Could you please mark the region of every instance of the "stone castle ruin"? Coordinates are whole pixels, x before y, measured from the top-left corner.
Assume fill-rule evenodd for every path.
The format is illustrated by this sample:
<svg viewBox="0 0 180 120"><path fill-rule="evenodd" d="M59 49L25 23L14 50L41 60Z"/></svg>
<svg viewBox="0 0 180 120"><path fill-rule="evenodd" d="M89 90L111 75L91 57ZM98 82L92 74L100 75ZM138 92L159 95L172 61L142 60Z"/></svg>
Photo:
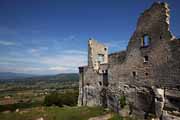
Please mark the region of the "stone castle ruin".
<svg viewBox="0 0 180 120"><path fill-rule="evenodd" d="M137 26L133 34L130 39L126 50L110 54L108 54L108 48L104 45L99 43L93 39L90 39L88 43L88 65L86 66L79 67L79 72L80 78L79 86L80 94L79 92L78 106L102 106L110 108L124 116L134 116L140 119L154 118L158 120L180 120L180 50L180 40L173 36L170 31L169 20L169 8L167 3L154 3L150 8L144 11L138 19Z"/></svg>

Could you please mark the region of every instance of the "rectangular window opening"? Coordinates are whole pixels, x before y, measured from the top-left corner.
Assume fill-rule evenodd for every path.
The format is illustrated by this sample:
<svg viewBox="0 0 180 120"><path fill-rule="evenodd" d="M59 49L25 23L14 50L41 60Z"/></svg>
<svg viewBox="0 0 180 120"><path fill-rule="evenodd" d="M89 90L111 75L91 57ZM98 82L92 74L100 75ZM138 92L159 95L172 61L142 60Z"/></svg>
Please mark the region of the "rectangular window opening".
<svg viewBox="0 0 180 120"><path fill-rule="evenodd" d="M147 63L149 60L148 56L144 56L144 63Z"/></svg>
<svg viewBox="0 0 180 120"><path fill-rule="evenodd" d="M99 63L103 63L104 61L104 54L98 54L97 56L97 60Z"/></svg>
<svg viewBox="0 0 180 120"><path fill-rule="evenodd" d="M133 77L136 77L137 74L134 70L132 73Z"/></svg>

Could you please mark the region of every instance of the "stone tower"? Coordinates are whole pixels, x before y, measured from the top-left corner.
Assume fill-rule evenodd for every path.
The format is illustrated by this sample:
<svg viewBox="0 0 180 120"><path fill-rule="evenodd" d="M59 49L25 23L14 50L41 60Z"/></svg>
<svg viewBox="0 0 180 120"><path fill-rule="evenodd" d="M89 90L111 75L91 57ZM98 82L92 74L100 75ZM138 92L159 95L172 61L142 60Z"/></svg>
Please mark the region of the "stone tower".
<svg viewBox="0 0 180 120"><path fill-rule="evenodd" d="M88 66L94 68L92 69L97 70L99 69L99 65L101 64L105 64L108 63L108 48L104 45L99 43L95 40L91 38L90 38L88 42Z"/></svg>

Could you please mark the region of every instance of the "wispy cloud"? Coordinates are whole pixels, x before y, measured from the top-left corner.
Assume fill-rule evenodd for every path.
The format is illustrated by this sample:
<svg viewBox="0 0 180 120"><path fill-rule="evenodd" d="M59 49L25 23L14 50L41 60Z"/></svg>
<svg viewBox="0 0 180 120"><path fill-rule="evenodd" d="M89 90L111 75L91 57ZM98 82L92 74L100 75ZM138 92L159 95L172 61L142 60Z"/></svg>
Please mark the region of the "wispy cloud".
<svg viewBox="0 0 180 120"><path fill-rule="evenodd" d="M57 73L62 73L71 72L75 72L75 70L72 70L72 68L65 67L59 66L55 67L49 67L48 71L49 70Z"/></svg>
<svg viewBox="0 0 180 120"><path fill-rule="evenodd" d="M128 43L126 42L128 41L111 41L104 43L107 47L108 45L108 48L112 49L125 50Z"/></svg>
<svg viewBox="0 0 180 120"><path fill-rule="evenodd" d="M42 54L43 52L48 50L48 47L40 47L36 48L32 48L27 50L27 52L31 54L33 56L40 56L41 52Z"/></svg>
<svg viewBox="0 0 180 120"><path fill-rule="evenodd" d="M0 58L1 65L1 69L8 70L12 72L24 72L33 73L38 74L36 73L42 74L40 73L49 74L63 73L74 72L78 72L78 67L87 64L87 56L86 52L78 50L65 50L67 51L63 51L59 54L55 55L39 56L34 57L32 56L19 58L12 57ZM29 50L33 53L39 52L37 51L39 50L34 49ZM3 66L7 66L5 67L3 69Z"/></svg>
<svg viewBox="0 0 180 120"><path fill-rule="evenodd" d="M37 49L33 48L28 51L31 53L35 53L39 52L39 49Z"/></svg>
<svg viewBox="0 0 180 120"><path fill-rule="evenodd" d="M6 41L0 40L0 45L8 46L12 46L17 44L15 43L10 41Z"/></svg>
<svg viewBox="0 0 180 120"><path fill-rule="evenodd" d="M65 54L74 54L83 55L87 55L87 51L75 50L66 50L62 52Z"/></svg>
<svg viewBox="0 0 180 120"><path fill-rule="evenodd" d="M40 61L43 65L44 64L55 67L68 67L68 68L70 67L74 69L74 67L76 67L87 64L86 61L87 61L86 57L88 56L80 54L79 55L77 54L71 55L73 54L62 54L60 55L55 56L49 57L51 56L46 57L42 57Z"/></svg>
<svg viewBox="0 0 180 120"><path fill-rule="evenodd" d="M28 53L29 53L33 56L40 56L40 49L34 48L30 48L32 49L28 49Z"/></svg>
<svg viewBox="0 0 180 120"><path fill-rule="evenodd" d="M57 37L50 39L51 38L43 39L32 39L24 41L26 39L19 39L21 40L14 43L10 41L0 41L0 45L7 45L11 46L12 45L16 45L16 48L9 49L9 47L6 47L8 51L8 55L1 54L4 55L0 57L0 70L2 71L17 72L23 72L39 74L50 74L63 73L74 72L78 72L78 68L79 66L83 66L87 64L87 51L83 48L79 46L79 49L78 47L74 47L75 45L69 44L69 45L66 43L70 43L74 42L74 40L80 40L74 35L68 35L70 36L62 37ZM80 44L76 41L76 43L74 44Z"/></svg>

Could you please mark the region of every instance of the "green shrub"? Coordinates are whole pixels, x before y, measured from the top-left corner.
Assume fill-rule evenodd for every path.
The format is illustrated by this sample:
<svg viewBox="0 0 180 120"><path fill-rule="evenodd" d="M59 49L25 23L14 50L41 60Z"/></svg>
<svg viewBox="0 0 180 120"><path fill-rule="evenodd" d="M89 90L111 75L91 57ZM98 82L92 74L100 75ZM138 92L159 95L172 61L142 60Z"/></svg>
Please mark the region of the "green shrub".
<svg viewBox="0 0 180 120"><path fill-rule="evenodd" d="M126 104L126 97L124 95L120 97L119 100L121 108L125 108L124 107Z"/></svg>
<svg viewBox="0 0 180 120"><path fill-rule="evenodd" d="M10 104L4 105L0 105L0 112L7 111L5 110L15 111L17 109L31 108L34 107L42 106L42 103L40 102L31 102L29 103L20 103Z"/></svg>
<svg viewBox="0 0 180 120"><path fill-rule="evenodd" d="M59 99L59 97L58 93L54 93L56 92L52 93L46 96L44 100L44 104L47 106L55 105L62 106L62 101L63 100Z"/></svg>
<svg viewBox="0 0 180 120"><path fill-rule="evenodd" d="M64 105L70 106L74 106L77 105L78 97L78 92L74 91L76 92L71 92L59 93L55 92L50 94L46 96L44 100L44 104L47 106L51 106L53 105L61 107Z"/></svg>

